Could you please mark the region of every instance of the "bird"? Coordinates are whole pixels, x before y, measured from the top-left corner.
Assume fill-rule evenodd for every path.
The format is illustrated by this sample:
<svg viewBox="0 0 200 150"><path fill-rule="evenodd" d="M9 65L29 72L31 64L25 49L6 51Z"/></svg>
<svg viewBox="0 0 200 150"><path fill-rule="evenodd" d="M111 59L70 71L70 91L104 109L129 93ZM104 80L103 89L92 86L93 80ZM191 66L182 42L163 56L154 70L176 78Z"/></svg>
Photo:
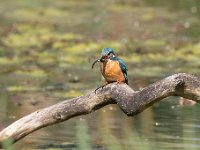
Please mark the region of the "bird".
<svg viewBox="0 0 200 150"><path fill-rule="evenodd" d="M103 76L107 83L107 84L115 82L120 83L126 83L128 86L128 78L127 71L127 67L124 61L116 56L116 55L113 49L109 47L105 48L103 48L101 53L101 57L95 60L92 65L92 70L97 62L100 62L100 69Z"/></svg>

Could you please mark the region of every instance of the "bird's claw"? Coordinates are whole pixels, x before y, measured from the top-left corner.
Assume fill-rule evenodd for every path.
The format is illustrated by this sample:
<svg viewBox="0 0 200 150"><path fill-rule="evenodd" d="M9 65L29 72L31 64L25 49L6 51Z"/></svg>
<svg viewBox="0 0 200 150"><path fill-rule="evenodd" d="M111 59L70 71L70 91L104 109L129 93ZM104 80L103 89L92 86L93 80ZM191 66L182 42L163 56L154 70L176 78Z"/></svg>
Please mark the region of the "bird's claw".
<svg viewBox="0 0 200 150"><path fill-rule="evenodd" d="M95 89L95 95L98 89L99 90L101 87L101 91L107 84L100 86L99 87Z"/></svg>

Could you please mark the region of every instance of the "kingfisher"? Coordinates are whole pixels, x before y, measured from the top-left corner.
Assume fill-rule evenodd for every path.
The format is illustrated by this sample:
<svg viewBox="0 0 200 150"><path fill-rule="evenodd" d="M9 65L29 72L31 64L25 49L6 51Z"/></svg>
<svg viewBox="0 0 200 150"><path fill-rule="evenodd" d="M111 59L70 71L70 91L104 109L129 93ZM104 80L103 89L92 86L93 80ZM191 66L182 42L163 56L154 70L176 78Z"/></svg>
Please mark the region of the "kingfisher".
<svg viewBox="0 0 200 150"><path fill-rule="evenodd" d="M94 68L94 65L98 62L100 62L100 68L101 72L107 83L108 84L114 82L120 83L124 83L128 84L127 68L126 65L123 60L117 57L116 56L114 50L111 48L103 48L102 50L101 57L94 61L92 65L92 68Z"/></svg>

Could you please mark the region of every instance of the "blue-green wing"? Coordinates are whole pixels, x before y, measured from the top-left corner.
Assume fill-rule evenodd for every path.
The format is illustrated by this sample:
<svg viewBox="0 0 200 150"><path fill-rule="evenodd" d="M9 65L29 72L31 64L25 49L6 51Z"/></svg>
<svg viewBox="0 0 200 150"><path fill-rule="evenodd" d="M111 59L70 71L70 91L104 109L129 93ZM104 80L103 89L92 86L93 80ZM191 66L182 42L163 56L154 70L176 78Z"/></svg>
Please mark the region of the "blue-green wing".
<svg viewBox="0 0 200 150"><path fill-rule="evenodd" d="M117 61L118 61L124 77L125 79L125 81L128 85L128 79L127 72L127 68L125 63L122 59L118 58L117 57Z"/></svg>

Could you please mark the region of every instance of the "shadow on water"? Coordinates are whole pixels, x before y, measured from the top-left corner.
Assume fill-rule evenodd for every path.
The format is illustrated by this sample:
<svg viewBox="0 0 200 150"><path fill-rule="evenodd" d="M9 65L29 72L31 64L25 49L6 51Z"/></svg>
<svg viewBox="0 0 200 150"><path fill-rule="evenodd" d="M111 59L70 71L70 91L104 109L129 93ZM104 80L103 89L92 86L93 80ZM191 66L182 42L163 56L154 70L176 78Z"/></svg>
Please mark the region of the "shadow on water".
<svg viewBox="0 0 200 150"><path fill-rule="evenodd" d="M0 97L0 130L14 121L34 111L54 104L65 99L79 96L104 83L97 66L91 71L91 62L99 57L101 49L108 46L114 48L116 53L127 63L130 86L137 90L142 88L162 78L175 73L184 72L200 76L200 45L199 41L200 29L199 13L200 9L200 0L170 0L166 1L154 0L129 0L95 1L91 2L87 0L68 1L30 0L23 0L17 1L8 0L0 2ZM14 145L12 149L87 149L108 150L127 149L150 150L190 149L194 150L199 149L200 137L199 105L188 107L180 107L177 98L171 97L154 105L147 110L135 117L126 117L116 105L109 105L89 115L74 118L65 122L42 129L28 136Z"/></svg>

